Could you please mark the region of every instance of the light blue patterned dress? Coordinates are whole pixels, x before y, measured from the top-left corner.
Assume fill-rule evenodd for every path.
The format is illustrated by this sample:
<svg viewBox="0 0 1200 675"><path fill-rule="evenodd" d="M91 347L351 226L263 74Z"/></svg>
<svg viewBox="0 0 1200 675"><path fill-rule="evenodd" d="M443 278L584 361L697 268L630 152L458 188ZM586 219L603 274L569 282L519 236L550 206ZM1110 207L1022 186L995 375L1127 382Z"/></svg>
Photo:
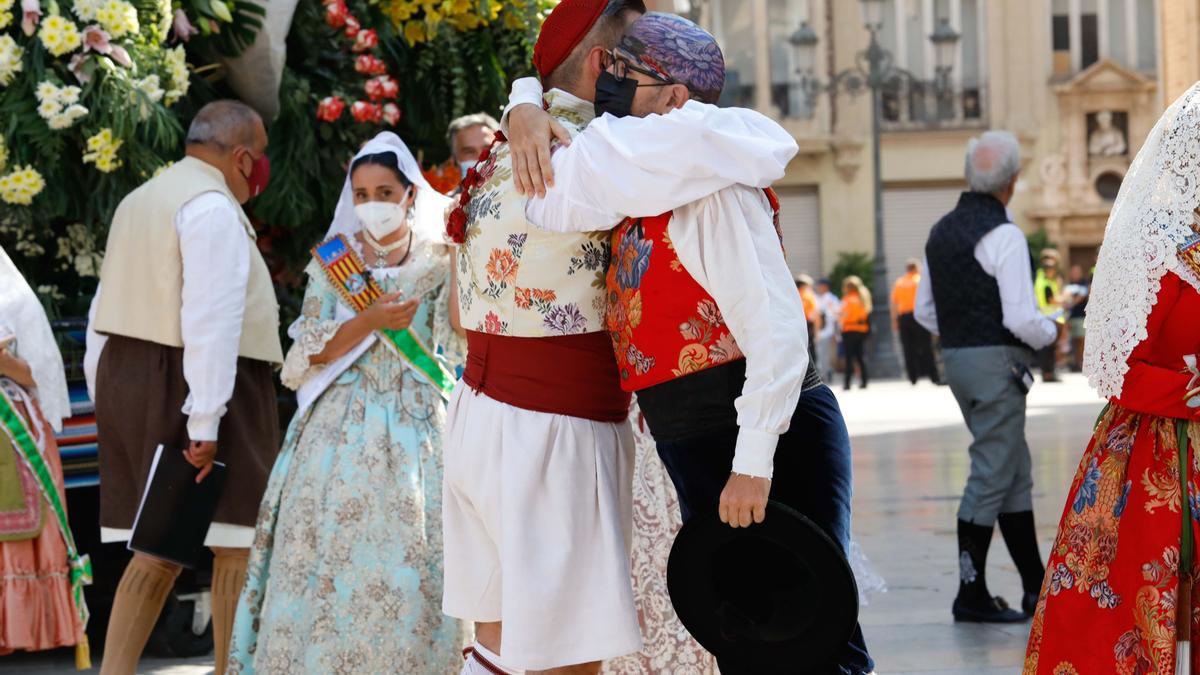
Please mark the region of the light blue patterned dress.
<svg viewBox="0 0 1200 675"><path fill-rule="evenodd" d="M237 610L229 664L229 673L456 673L467 636L461 623L442 614L442 430L447 409L437 390L407 366L380 341L355 360L309 407L293 419L263 498L244 591ZM386 292L404 291L404 298L423 299L411 327L426 344L443 350L452 369L465 347L449 326L449 258L445 247L417 241L406 265L374 273ZM285 384L295 388L321 373L321 367L308 364L341 326L336 292L313 264L301 316L288 332L294 340L282 373Z"/></svg>

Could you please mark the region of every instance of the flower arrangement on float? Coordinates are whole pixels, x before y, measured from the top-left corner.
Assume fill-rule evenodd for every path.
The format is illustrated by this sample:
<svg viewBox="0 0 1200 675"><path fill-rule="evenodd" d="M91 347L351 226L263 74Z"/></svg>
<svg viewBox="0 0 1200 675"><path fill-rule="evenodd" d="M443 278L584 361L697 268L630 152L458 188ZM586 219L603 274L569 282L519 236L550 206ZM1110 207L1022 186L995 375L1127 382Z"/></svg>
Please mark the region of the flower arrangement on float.
<svg viewBox="0 0 1200 675"><path fill-rule="evenodd" d="M55 312L76 316L85 311L99 271L109 220L119 200L182 154L184 130L194 112L211 98L235 95L222 76L237 67L232 59L254 42L274 6L263 0L0 0L0 242ZM425 166L440 164L448 155L444 130L452 118L473 112L499 112L512 79L530 74L532 46L544 16L557 0L324 0L297 3L286 33L287 57L282 69L277 115L268 124L273 172L269 190L246 207L260 227L260 243L284 287L308 257L308 248L324 233L344 179L345 161L369 138L385 127L398 132ZM450 165L436 188L448 192L458 184L457 166Z"/></svg>
<svg viewBox="0 0 1200 675"><path fill-rule="evenodd" d="M255 218L265 225L259 240L271 249L269 257L289 262L282 269L301 271L310 247L325 233L345 176L345 163L367 139L386 128L398 132L423 166L441 165L450 153L444 137L448 123L457 116L483 111L496 115L506 100L511 80L531 73L531 51L544 15L557 3L551 0L323 0L319 3L298 3L288 38L288 58L280 94L280 113L271 127L269 148L273 169L271 187L250 206ZM456 164L432 185L441 192L451 192L461 179ZM430 171L426 176L451 167L451 162Z"/></svg>
<svg viewBox="0 0 1200 675"><path fill-rule="evenodd" d="M99 274L99 249L112 213L121 198L177 156L182 143L185 102L194 78L184 43L195 36L212 41L214 48L236 50L252 40L261 8L247 1L199 0L174 4L169 0L0 0L0 163L0 240L22 268L31 271L35 285L47 300L62 300L86 290L86 280Z"/></svg>

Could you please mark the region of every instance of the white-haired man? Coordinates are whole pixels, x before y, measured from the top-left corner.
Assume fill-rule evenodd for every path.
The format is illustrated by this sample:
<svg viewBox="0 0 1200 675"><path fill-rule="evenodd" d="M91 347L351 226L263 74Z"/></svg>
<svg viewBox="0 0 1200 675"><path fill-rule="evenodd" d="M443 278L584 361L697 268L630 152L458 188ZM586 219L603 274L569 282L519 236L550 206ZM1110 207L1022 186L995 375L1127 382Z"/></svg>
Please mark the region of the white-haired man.
<svg viewBox="0 0 1200 675"><path fill-rule="evenodd" d="M969 191L962 193L957 206L934 226L926 246L926 274L918 289L915 319L940 337L946 377L974 439L969 450L972 465L958 513L960 587L952 610L957 621L990 622L1017 622L1027 620L1035 608L1044 572L1037 544L1032 507L1031 457L1024 430L1031 352L1055 341L1057 326L1038 312L1034 296L1030 257L1024 233L1012 222L1006 208L1014 193L1020 169L1020 149L1016 138L1009 132L989 131L968 143L965 170ZM985 580L986 557L996 521L1022 578L1024 593L1020 613L988 592Z"/></svg>
<svg viewBox="0 0 1200 675"><path fill-rule="evenodd" d="M499 123L491 116L485 113L477 113L457 118L450 123L447 133L447 141L452 153L452 158L460 169L461 175L465 176L468 170L476 166L479 157L484 149L491 147L500 128Z"/></svg>

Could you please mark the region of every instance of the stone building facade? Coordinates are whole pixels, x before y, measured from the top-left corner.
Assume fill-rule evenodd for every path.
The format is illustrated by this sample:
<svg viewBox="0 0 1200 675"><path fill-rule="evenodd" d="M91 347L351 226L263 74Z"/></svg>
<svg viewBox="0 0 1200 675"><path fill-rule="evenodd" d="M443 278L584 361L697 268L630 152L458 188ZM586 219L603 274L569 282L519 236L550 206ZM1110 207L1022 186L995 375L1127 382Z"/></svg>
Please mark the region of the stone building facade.
<svg viewBox="0 0 1200 675"><path fill-rule="evenodd" d="M879 37L899 67L913 75L910 84L884 95L881 145L885 243L889 277L898 276L907 258L920 257L931 224L953 206L963 185L963 153L968 140L987 128L1008 129L1021 140L1025 166L1011 209L1016 222L1029 232L1043 229L1065 260L1090 266L1101 241L1112 200L1139 146L1168 102L1200 78L1200 0L885 0L884 25ZM687 14L713 32L723 44L729 73L725 102L750 106L778 118L796 137L802 149L777 187L783 201L786 244L792 269L818 275L829 271L841 252L875 252L870 97L821 94L811 101L802 93L796 52L786 39L806 20L820 39L814 69L822 81L852 66L868 42L858 2L847 0L658 0L653 8ZM928 37L942 18L959 34L948 96L935 93L935 50Z"/></svg>

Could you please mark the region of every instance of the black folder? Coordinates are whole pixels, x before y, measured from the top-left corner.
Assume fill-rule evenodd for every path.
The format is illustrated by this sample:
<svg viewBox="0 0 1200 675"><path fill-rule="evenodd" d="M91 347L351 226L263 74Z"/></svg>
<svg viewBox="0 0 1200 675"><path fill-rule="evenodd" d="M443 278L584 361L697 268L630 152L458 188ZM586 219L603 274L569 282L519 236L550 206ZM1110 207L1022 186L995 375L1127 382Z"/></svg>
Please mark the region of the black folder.
<svg viewBox="0 0 1200 675"><path fill-rule="evenodd" d="M165 450L163 445L158 445L128 545L129 550L141 553L192 568L199 566L207 555L204 544L224 484L226 467L221 463L214 463L211 473L200 483L195 482L200 470L188 463L181 449Z"/></svg>

